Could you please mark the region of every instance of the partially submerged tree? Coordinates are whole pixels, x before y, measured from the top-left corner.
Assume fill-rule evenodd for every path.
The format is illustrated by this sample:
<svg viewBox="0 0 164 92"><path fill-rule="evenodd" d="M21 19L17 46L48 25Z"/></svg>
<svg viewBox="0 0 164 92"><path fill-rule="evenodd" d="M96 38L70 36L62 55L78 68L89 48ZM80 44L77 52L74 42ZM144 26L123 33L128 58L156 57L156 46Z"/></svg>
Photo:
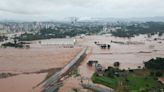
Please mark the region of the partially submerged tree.
<svg viewBox="0 0 164 92"><path fill-rule="evenodd" d="M116 68L119 68L120 66L120 62L114 62L113 66Z"/></svg>
<svg viewBox="0 0 164 92"><path fill-rule="evenodd" d="M144 62L145 67L149 69L156 70L164 70L164 58L156 57L158 58L153 59L155 58L153 58L146 62Z"/></svg>

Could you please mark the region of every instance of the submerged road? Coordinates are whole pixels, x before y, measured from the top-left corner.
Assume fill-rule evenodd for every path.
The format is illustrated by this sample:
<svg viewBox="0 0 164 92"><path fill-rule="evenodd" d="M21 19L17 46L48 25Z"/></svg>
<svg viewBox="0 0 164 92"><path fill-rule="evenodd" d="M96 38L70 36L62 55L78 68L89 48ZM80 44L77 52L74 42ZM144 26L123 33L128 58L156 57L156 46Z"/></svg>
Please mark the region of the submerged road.
<svg viewBox="0 0 164 92"><path fill-rule="evenodd" d="M60 83L59 82L59 81L72 67L78 63L79 63L86 53L87 49L87 47L86 47L84 48L83 48L81 52L76 55L75 58L74 58L62 69L58 72L53 75L42 84L44 84L43 87L44 88L43 92L55 92L55 90L56 90L63 85Z"/></svg>

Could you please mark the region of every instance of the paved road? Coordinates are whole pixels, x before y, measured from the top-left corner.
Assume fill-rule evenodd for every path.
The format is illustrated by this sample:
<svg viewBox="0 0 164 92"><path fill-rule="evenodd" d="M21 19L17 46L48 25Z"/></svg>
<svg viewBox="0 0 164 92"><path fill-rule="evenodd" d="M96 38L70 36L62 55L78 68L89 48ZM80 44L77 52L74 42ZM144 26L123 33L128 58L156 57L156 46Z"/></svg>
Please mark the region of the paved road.
<svg viewBox="0 0 164 92"><path fill-rule="evenodd" d="M98 86L97 86L93 84L81 84L84 88L89 89L91 89L97 92L115 92L113 90L108 88L109 89L105 88L102 87Z"/></svg>
<svg viewBox="0 0 164 92"><path fill-rule="evenodd" d="M61 85L62 87L62 84L58 84L58 82L64 75L66 73L76 64L80 61L81 57L86 54L87 48L86 46L84 49L83 47L83 49L79 54L75 56L75 58L70 61L62 70L56 73L52 76L46 81L45 81L43 86L44 90L42 91L47 92L54 92L54 90L57 90Z"/></svg>

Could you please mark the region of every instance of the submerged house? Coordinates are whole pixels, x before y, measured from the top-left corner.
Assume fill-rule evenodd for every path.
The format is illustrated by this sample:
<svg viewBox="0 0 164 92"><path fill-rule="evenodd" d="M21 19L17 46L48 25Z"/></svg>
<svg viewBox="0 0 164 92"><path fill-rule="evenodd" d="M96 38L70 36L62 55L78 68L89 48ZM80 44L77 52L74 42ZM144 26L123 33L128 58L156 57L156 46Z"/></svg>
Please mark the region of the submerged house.
<svg viewBox="0 0 164 92"><path fill-rule="evenodd" d="M88 66L92 66L93 64L97 64L99 62L96 60L89 60L87 64Z"/></svg>
<svg viewBox="0 0 164 92"><path fill-rule="evenodd" d="M111 45L110 47L110 44L100 44L100 45L102 49L107 49L105 48L110 49Z"/></svg>
<svg viewBox="0 0 164 92"><path fill-rule="evenodd" d="M98 76L103 76L104 72L103 68L101 64L95 64L96 74Z"/></svg>

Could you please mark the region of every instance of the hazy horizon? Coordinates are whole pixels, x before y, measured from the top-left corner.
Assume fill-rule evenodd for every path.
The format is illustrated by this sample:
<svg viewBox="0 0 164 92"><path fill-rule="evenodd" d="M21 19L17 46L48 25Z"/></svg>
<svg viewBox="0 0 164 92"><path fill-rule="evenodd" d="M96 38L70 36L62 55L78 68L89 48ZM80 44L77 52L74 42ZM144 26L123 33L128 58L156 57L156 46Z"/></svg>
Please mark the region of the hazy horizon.
<svg viewBox="0 0 164 92"><path fill-rule="evenodd" d="M162 0L138 0L134 1L130 0L104 0L68 0L34 0L11 0L0 0L0 19L3 20L22 20L26 21L33 20L41 21L48 20L60 20L64 19L68 17L73 17L71 16L86 18L93 17L104 18L108 18L112 17L117 18L131 18L135 17L136 18L151 17L160 16L164 16L164 10L163 12L164 6L164 1Z"/></svg>

